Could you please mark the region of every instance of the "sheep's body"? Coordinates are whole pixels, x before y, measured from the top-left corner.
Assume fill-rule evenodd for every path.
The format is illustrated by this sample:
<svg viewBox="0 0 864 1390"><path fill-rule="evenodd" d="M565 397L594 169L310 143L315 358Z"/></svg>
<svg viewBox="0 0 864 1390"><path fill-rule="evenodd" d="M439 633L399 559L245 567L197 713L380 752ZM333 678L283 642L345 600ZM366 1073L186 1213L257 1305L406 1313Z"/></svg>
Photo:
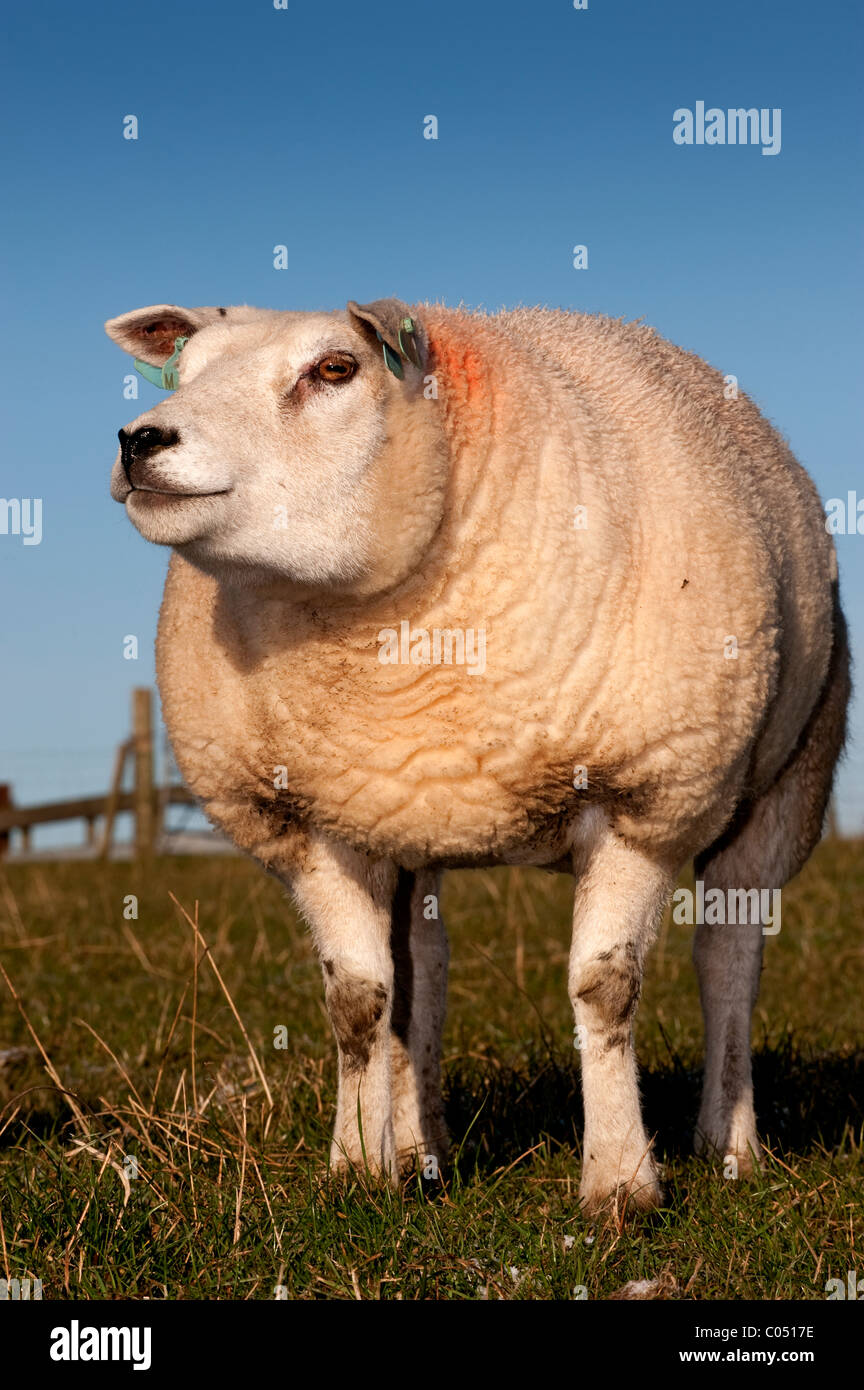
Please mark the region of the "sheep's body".
<svg viewBox="0 0 864 1390"><path fill-rule="evenodd" d="M489 398L472 406L484 425L494 411L497 433L465 444L451 514L424 569L404 591L328 608L222 586L175 557L160 627L160 685L180 766L215 818L255 850L301 806L307 822L356 847L406 864L556 862L568 853L569 822L598 797L629 838L681 860L704 848L725 825L746 787L761 792L786 761L823 685L831 648L832 549L814 488L776 434L747 400L726 401L718 373L644 329L607 320L526 311L476 323L455 320L482 365ZM415 629L485 628L487 670L479 676L465 666L380 664L378 633L405 620ZM530 402L541 351L571 369L563 382L546 373L541 396ZM277 766L287 766L287 788L274 789ZM587 787L573 788L576 767L587 769ZM537 444L537 406L548 438ZM783 664L796 679L779 682ZM425 317L435 343L435 317Z"/></svg>
<svg viewBox="0 0 864 1390"><path fill-rule="evenodd" d="M422 903L444 866L517 863L574 869L579 887L571 975L573 1005L593 1046L583 1055L586 1113L585 1201L598 1202L623 1185L647 1206L659 1193L639 1114L628 1031L645 951L675 876L689 857L703 855L706 879L724 886L779 887L801 864L816 840L840 743L848 688L834 554L816 491L781 439L743 395L727 400L720 374L636 324L535 310L485 317L420 306L438 397L428 401L389 382L387 448L398 434L402 474L394 471L393 552L403 544L399 527L422 536L417 557L393 583L300 592L278 580L242 586L173 556L159 626L158 669L165 715L181 771L212 817L237 843L290 883L317 936L342 1063L335 1157L357 1161L356 1087L361 1082L377 1162L389 1169L413 1149L439 1153L444 1133L434 1069L441 1020L444 945L423 922ZM749 1018L762 948L760 927L722 937L703 928L697 942L709 1038L708 1079L700 1126L704 1140L746 1162L756 1146L749 1081ZM485 671L447 664L381 663L382 632L408 622L410 632L458 629L485 633ZM388 1050L381 1023L400 1002L390 901L401 892L414 963L414 1017ZM424 464L431 417L447 466ZM342 920L366 914L365 933Z"/></svg>

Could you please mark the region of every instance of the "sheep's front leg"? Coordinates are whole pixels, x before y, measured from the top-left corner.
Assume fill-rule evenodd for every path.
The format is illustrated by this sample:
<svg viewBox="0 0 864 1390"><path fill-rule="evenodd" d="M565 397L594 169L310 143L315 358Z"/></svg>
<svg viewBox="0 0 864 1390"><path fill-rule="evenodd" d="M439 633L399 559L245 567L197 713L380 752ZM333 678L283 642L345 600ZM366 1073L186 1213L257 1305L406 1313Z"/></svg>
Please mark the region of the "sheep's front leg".
<svg viewBox="0 0 864 1390"><path fill-rule="evenodd" d="M577 875L573 935L569 971L569 989L576 1020L576 1042L581 1060L585 1121L580 1199L587 1210L596 1210L623 1192L632 1206L647 1210L663 1200L658 1174L642 1120L631 1022L640 993L644 958L672 886L672 875L620 840L601 812L591 812L574 852L574 870Z"/></svg>
<svg viewBox="0 0 864 1390"><path fill-rule="evenodd" d="M400 868L393 904L391 941L395 975L391 1044L395 1144L400 1171L407 1172L415 1165L426 1178L437 1178L447 1153L448 1141L441 1092L441 1036L445 1012L449 948L440 909L440 874L433 871L412 873Z"/></svg>
<svg viewBox="0 0 864 1390"><path fill-rule="evenodd" d="M390 1032L394 985L391 946L391 908L397 875L393 864L361 855L346 847L321 839L312 841L303 868L292 874L289 882L301 911L309 922L322 965L327 1007L337 1044L339 1073L336 1122L330 1157L331 1169L339 1172L355 1166L398 1183L392 1116Z"/></svg>

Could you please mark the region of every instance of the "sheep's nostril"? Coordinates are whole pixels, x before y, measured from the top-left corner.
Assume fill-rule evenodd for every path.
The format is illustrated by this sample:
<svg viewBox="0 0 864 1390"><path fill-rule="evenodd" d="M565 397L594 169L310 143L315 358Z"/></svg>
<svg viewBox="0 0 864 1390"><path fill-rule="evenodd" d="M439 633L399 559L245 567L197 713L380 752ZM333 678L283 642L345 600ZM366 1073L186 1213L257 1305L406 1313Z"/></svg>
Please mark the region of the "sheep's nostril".
<svg viewBox="0 0 864 1390"><path fill-rule="evenodd" d="M150 426L140 428L130 433L122 429L118 433L121 449L121 463L130 485L134 485L131 475L132 465L150 457L161 449L180 443L180 437L176 430Z"/></svg>

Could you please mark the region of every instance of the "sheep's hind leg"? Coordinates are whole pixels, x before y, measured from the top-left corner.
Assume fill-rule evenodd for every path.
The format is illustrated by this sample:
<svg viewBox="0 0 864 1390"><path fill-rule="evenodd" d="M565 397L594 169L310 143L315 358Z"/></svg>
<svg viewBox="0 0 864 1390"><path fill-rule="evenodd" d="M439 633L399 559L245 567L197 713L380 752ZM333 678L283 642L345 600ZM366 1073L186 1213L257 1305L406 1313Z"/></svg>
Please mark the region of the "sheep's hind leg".
<svg viewBox="0 0 864 1390"><path fill-rule="evenodd" d="M583 826L573 854L577 878L568 986L576 1020L576 1043L581 1060L585 1120L580 1198L585 1209L595 1211L623 1197L631 1208L648 1209L663 1201L659 1177L642 1120L631 1022L640 993L644 958L673 885L673 875L628 845L612 830L603 812L593 811Z"/></svg>
<svg viewBox="0 0 864 1390"><path fill-rule="evenodd" d="M305 867L290 876L290 885L300 909L310 924L322 965L326 1002L338 1049L338 1090L336 1122L330 1157L331 1171L355 1168L398 1183L392 1116L390 1031L394 986L391 946L391 910L397 871L390 862L373 860L322 838L311 842Z"/></svg>
<svg viewBox="0 0 864 1390"><path fill-rule="evenodd" d="M724 1159L726 1177L748 1177L760 1163L761 1148L756 1129L751 1068L751 1020L759 984L763 937L760 923L753 924L696 926L693 951L698 974L706 1037L706 1062L704 1088L695 1137L695 1151L718 1154ZM713 871L705 877L706 894L720 886L720 875Z"/></svg>
<svg viewBox="0 0 864 1390"><path fill-rule="evenodd" d="M836 763L843 746L850 682L845 620L835 596L834 645L824 687L791 759L773 786L749 807L743 808L719 841L696 859L696 877L704 880L706 897L713 888L742 897L758 892L761 910L742 925L699 925L694 938L694 958L698 974L706 1034L705 1082L695 1138L697 1151L715 1152L725 1159L726 1176L744 1176L760 1165L751 1073L751 1018L758 990L764 930L773 935L780 929L776 893L800 870L819 841ZM768 928L763 907L770 905L771 924Z"/></svg>
<svg viewBox="0 0 864 1390"><path fill-rule="evenodd" d="M393 903L391 939L395 978L391 1031L391 1055L393 1082L393 1117L397 1160L403 1174L415 1166L428 1179L437 1178L446 1157L448 1142L441 1092L441 1035L445 1013L449 948L440 909L440 874L433 871L412 873L400 868Z"/></svg>

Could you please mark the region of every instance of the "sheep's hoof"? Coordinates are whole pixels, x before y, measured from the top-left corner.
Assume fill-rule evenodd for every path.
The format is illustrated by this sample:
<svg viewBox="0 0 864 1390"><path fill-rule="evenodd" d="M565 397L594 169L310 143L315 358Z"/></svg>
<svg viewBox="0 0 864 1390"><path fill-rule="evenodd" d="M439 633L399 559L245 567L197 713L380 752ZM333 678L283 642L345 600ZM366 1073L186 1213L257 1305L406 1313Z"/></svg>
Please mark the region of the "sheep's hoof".
<svg viewBox="0 0 864 1390"><path fill-rule="evenodd" d="M438 1144L433 1149L403 1149L398 1154L398 1163L400 1176L403 1180L415 1174L424 1189L431 1192L437 1189L443 1180L447 1159L447 1151L445 1146Z"/></svg>
<svg viewBox="0 0 864 1390"><path fill-rule="evenodd" d="M399 1126L396 1126L396 1142L397 1158L400 1174L405 1177L415 1173L427 1183L435 1183L440 1180L442 1171L447 1165L450 1146L449 1136L443 1127L427 1130L425 1139L418 1140L412 1132L406 1128L401 1131Z"/></svg>
<svg viewBox="0 0 864 1390"><path fill-rule="evenodd" d="M713 1135L697 1127L694 1136L694 1150L696 1154L715 1159L722 1164L724 1176L729 1179L750 1178L763 1170L762 1149L755 1132L724 1139L721 1135Z"/></svg>
<svg viewBox="0 0 864 1390"><path fill-rule="evenodd" d="M334 1140L331 1149L329 1165L329 1177L336 1182L348 1182L356 1180L371 1185L398 1188L400 1184L399 1168L392 1150L382 1153L378 1158L368 1153L364 1156L363 1152L346 1152L345 1148Z"/></svg>
<svg viewBox="0 0 864 1390"><path fill-rule="evenodd" d="M618 1220L641 1213L646 1213L661 1207L664 1202L664 1194L661 1185L655 1181L638 1186L621 1184L612 1192L580 1192L580 1202L584 1213L589 1216L612 1215Z"/></svg>
<svg viewBox="0 0 864 1390"><path fill-rule="evenodd" d="M625 1182L620 1181L618 1167L612 1181L604 1180L596 1169L583 1174L580 1190L580 1203L586 1215L613 1214L617 1219L639 1213L649 1212L663 1205L664 1195L657 1168L653 1162L643 1159L633 1177Z"/></svg>
<svg viewBox="0 0 864 1390"><path fill-rule="evenodd" d="M355 1182L366 1188L377 1188L388 1187L395 1191L401 1186L398 1170L389 1170L379 1165L363 1164L362 1160L357 1162L349 1162L331 1163L322 1181L322 1185L337 1185L343 1187Z"/></svg>

